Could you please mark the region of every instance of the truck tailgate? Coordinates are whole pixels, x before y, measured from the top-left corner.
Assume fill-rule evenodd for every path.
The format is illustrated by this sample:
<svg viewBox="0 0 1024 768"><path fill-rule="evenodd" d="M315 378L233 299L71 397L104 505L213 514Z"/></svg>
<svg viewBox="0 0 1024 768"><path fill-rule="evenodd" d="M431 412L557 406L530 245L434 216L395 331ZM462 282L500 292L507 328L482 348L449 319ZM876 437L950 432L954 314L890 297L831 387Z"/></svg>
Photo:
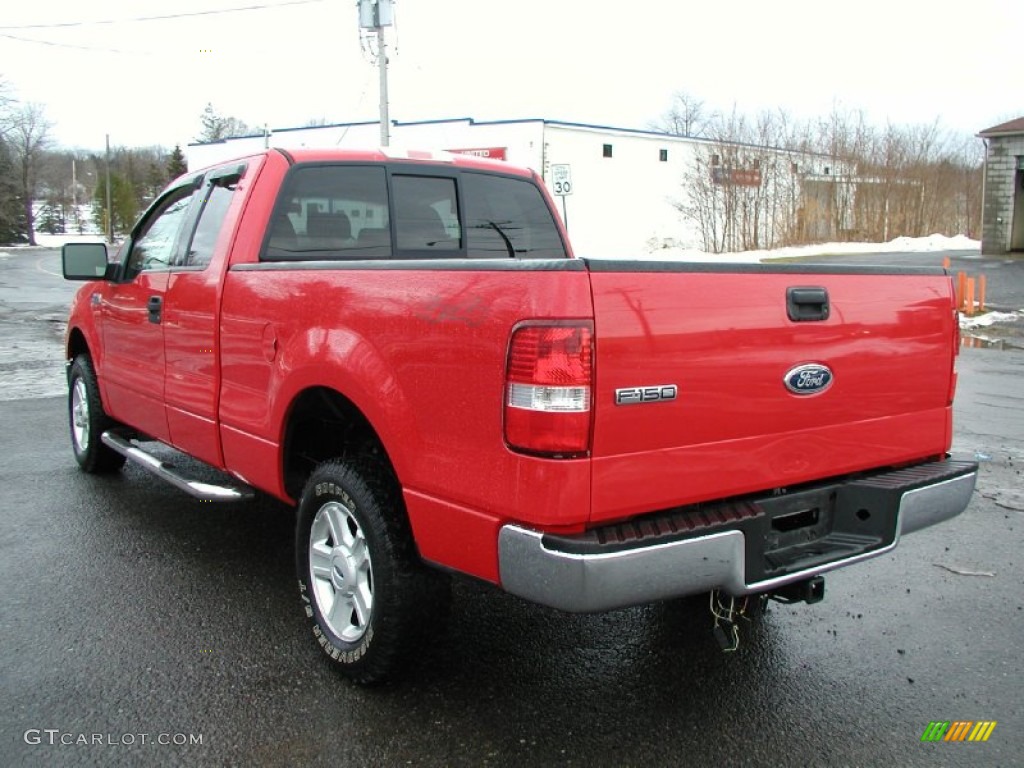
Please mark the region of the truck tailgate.
<svg viewBox="0 0 1024 768"><path fill-rule="evenodd" d="M957 331L950 279L939 269L846 268L799 265L718 265L590 260L595 315L596 381L593 450L593 522L768 489L941 455L951 442L952 359ZM827 295L827 312L813 301Z"/></svg>

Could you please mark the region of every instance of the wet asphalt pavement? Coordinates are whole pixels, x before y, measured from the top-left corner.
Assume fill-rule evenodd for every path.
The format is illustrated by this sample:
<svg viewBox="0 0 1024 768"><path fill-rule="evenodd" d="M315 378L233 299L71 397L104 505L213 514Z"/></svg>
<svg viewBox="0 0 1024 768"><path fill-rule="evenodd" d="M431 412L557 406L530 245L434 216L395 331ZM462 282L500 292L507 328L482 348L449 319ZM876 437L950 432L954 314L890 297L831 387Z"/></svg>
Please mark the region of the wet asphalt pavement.
<svg viewBox="0 0 1024 768"><path fill-rule="evenodd" d="M345 682L322 660L299 604L294 578L291 510L271 500L224 507L196 502L133 467L106 479L80 474L70 452L63 398L16 399L0 404L0 645L0 765L68 765L781 766L1010 766L1024 764L1024 387L1024 351L966 348L961 355L955 451L982 459L979 487L967 512L946 524L906 537L893 553L827 576L825 602L811 606L773 606L761 621L743 626L739 651L722 654L711 635L711 619L703 600L687 600L590 616L574 616L531 605L474 581L457 580L452 614L405 679L383 688L365 690ZM998 720L988 743L922 744L921 733L932 720Z"/></svg>
<svg viewBox="0 0 1024 768"><path fill-rule="evenodd" d="M776 765L1018 765L1023 758L1021 645L1024 635L1024 497L1021 493L1024 435L978 435L973 440L985 456L979 492L967 513L945 525L907 537L894 553L826 577L826 601L813 606L773 606L761 623L744 627L740 650L724 655L713 641L706 605L698 599L586 617L542 609L473 582L459 581L448 631L440 629L406 680L378 690L362 690L341 679L322 660L299 606L293 573L291 510L269 501L231 507L194 502L132 467L108 479L78 473L67 444L63 400L50 398L0 404L2 476L0 544L0 685L5 693L0 725L5 765ZM996 720L1000 723L986 744L920 744L929 720ZM140 744L141 734L200 736L203 743L182 747ZM117 741L133 737L135 745L59 745L81 734ZM57 745L25 743L28 730L58 729ZM966 577L937 566L995 575ZM969 349L971 358L1009 354Z"/></svg>

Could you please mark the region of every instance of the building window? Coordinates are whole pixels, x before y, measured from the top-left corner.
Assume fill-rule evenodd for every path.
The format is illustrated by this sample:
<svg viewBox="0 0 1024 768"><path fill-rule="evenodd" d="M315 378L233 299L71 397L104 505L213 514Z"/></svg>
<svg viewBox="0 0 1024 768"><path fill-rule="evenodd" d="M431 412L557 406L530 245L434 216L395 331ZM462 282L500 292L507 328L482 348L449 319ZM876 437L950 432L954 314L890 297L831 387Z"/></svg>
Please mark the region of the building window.
<svg viewBox="0 0 1024 768"><path fill-rule="evenodd" d="M667 162L668 158L668 149L659 149L659 162Z"/></svg>
<svg viewBox="0 0 1024 768"><path fill-rule="evenodd" d="M603 157L607 158L611 158L613 155L613 146L610 144L603 144Z"/></svg>
<svg viewBox="0 0 1024 768"><path fill-rule="evenodd" d="M718 166L720 163L720 158L718 154L713 154L711 157L711 165L714 166Z"/></svg>

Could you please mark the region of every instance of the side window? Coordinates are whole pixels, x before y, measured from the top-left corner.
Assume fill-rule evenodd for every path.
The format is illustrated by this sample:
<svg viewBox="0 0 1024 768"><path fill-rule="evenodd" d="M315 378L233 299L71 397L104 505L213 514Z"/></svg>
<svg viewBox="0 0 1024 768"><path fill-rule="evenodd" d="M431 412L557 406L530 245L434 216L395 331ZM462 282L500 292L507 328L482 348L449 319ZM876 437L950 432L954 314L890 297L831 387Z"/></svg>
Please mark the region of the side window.
<svg viewBox="0 0 1024 768"><path fill-rule="evenodd" d="M461 250L461 233L459 222L455 180L451 178L395 175L392 180L395 226L398 249L440 252Z"/></svg>
<svg viewBox="0 0 1024 768"><path fill-rule="evenodd" d="M300 166L293 168L286 180L274 211L262 260L378 259L391 257L392 250L385 169L381 167L348 165Z"/></svg>
<svg viewBox="0 0 1024 768"><path fill-rule="evenodd" d="M232 200L235 185L227 186L213 183L205 187L203 206L185 261L185 265L204 267L210 263L216 243Z"/></svg>
<svg viewBox="0 0 1024 768"><path fill-rule="evenodd" d="M176 243L186 217L194 190L192 185L173 191L148 220L141 231L134 239L126 266L126 277L132 278L143 270L166 268L170 265Z"/></svg>
<svg viewBox="0 0 1024 768"><path fill-rule="evenodd" d="M552 215L537 187L527 180L471 172L463 174L463 187L465 198L468 254L470 258L566 258L567 254Z"/></svg>

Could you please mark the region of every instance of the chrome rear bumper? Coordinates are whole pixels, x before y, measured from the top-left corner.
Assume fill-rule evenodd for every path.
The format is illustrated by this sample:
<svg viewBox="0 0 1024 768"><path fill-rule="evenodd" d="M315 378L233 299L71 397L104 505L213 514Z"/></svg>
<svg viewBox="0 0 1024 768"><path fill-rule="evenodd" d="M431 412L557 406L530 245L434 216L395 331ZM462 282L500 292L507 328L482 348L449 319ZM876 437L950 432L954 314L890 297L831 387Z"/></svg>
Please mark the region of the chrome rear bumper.
<svg viewBox="0 0 1024 768"><path fill-rule="evenodd" d="M505 525L498 534L501 586L507 591L534 602L573 612L596 612L720 589L737 596L761 592L884 554L894 548L902 535L948 520L963 511L970 501L977 478L977 464L944 461L859 479L857 483L883 489L899 503L894 516L895 530L876 546L851 554L849 548L834 547L835 558L792 569L748 581L750 550L743 525L682 538L657 535L641 538L617 549L588 544L593 538L577 546L565 546L567 539L549 536L517 525ZM828 558L828 551L812 553ZM943 479L928 481L929 476Z"/></svg>

